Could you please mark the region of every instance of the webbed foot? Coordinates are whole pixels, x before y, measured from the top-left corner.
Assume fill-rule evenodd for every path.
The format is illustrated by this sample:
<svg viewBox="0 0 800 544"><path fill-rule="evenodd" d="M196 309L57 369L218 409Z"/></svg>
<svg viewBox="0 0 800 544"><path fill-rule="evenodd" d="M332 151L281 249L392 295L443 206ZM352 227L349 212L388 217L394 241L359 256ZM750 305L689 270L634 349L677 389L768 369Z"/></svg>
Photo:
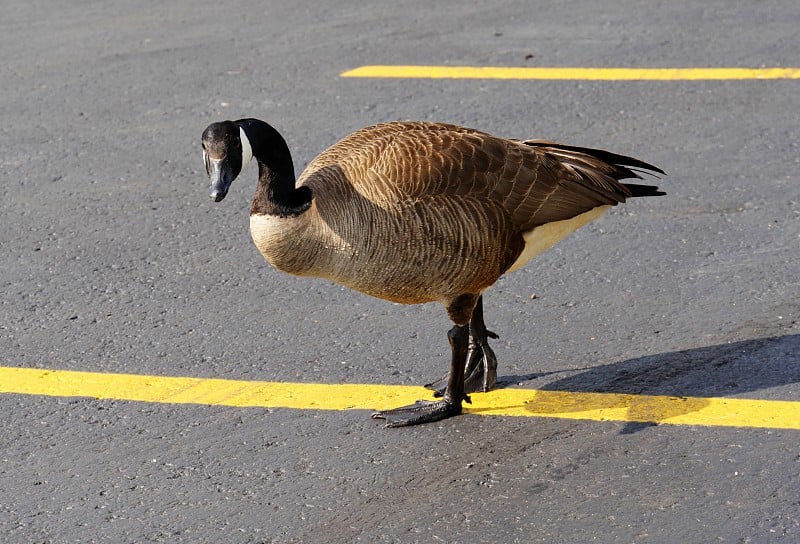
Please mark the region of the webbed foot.
<svg viewBox="0 0 800 544"><path fill-rule="evenodd" d="M386 420L386 427L399 427L408 426L439 421L462 413L462 403L445 400L433 401L421 400L411 405L394 409L379 411L372 414L372 418ZM464 399L469 402L469 396Z"/></svg>
<svg viewBox="0 0 800 544"><path fill-rule="evenodd" d="M471 402L469 397L464 390L464 370L466 365L469 337L469 325L455 325L448 333L448 339L451 346L451 359L449 379L442 399L437 401L420 400L411 405L394 409L379 411L372 414L373 418L386 420L386 427L399 427L439 421L460 414L462 410L462 401Z"/></svg>

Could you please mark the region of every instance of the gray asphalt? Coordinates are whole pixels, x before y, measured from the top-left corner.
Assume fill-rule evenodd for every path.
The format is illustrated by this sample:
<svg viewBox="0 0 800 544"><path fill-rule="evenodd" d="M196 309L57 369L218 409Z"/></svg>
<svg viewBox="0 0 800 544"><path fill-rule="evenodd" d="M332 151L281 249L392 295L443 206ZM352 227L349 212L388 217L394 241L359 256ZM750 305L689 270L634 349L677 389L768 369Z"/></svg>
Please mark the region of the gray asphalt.
<svg viewBox="0 0 800 544"><path fill-rule="evenodd" d="M298 170L333 141L364 125L386 120L419 119L453 122L516 138L543 138L630 154L666 169L666 197L631 202L576 234L524 269L501 280L486 298L487 324L502 337L494 343L504 385L562 390L800 400L800 216L798 82L794 81L641 82L380 80L342 79L338 73L365 64L429 64L530 66L797 66L800 5L794 0L752 2L413 2L153 2L14 2L2 8L0 85L0 256L0 366L283 381L420 384L442 375L447 366L446 317L438 305L404 307L369 298L325 282L282 275L265 264L249 239L247 213L256 178L253 169L239 179L221 205L207 199L199 136L211 121L249 116L266 119L286 136ZM465 416L417 428L389 430L363 412L240 409L0 394L0 542L132 542L800 542L800 436L794 431Z"/></svg>

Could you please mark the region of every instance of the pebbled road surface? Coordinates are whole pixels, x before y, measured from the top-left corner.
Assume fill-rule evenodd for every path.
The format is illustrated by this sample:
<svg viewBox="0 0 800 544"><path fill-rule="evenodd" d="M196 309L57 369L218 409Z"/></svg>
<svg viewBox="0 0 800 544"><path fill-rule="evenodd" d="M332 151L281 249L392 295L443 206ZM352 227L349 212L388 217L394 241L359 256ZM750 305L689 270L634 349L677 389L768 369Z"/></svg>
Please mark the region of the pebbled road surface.
<svg viewBox="0 0 800 544"><path fill-rule="evenodd" d="M287 137L298 170L334 140L362 126L383 120L426 119L459 123L514 138L545 138L633 155L664 168L667 197L630 202L503 280L486 297L487 324L502 336L495 345L503 384L541 389L800 400L800 196L796 81L630 82L341 79L339 72L367 64L410 64L674 67L711 66L798 66L800 3L772 0L750 4L723 2L441 2L211 2L116 2L16 2L3 7L0 74L0 248L0 365L104 372L306 382L422 384L447 369L446 317L439 306L404 307L370 299L328 283L280 275L263 262L248 237L247 212L255 181L254 169L237 181L225 202L215 206L207 197L199 145L200 132L212 120L253 116L267 119ZM29 396L0 394L0 542L800 542L800 451L797 431L465 416L425 427L389 431L362 412L241 409Z"/></svg>

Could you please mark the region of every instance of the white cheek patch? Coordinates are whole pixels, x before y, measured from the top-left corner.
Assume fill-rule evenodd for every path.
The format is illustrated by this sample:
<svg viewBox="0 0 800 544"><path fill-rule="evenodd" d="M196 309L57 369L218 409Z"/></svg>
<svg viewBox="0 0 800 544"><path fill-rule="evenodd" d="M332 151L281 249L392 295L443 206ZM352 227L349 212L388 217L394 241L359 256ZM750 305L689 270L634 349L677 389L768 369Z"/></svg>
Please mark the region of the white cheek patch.
<svg viewBox="0 0 800 544"><path fill-rule="evenodd" d="M248 138L247 137L245 132L242 127L238 127L240 128L240 138L242 146L242 158L241 169L242 172L252 159L252 148Z"/></svg>

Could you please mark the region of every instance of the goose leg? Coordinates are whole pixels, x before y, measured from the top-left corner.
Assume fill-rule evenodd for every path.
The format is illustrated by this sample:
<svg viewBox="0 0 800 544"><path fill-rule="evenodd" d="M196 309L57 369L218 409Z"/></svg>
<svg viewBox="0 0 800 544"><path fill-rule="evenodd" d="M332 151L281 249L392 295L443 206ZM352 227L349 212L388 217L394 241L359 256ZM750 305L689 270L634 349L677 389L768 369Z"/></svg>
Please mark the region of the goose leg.
<svg viewBox="0 0 800 544"><path fill-rule="evenodd" d="M487 329L484 322L482 297L480 297L472 314L470 322L470 350L468 354L467 367L465 371L465 388L467 392L486 392L490 390L496 385L497 377L497 359L488 342L488 338L499 339L497 334Z"/></svg>
<svg viewBox="0 0 800 544"><path fill-rule="evenodd" d="M385 419L387 427L395 427L408 426L438 421L460 414L462 410L462 401L471 402L464 388L464 377L469 341L469 325L460 326L456 325L448 333L448 337L451 348L451 367L449 377L441 400L435 401L421 400L412 405L373 413L372 418Z"/></svg>
<svg viewBox="0 0 800 544"><path fill-rule="evenodd" d="M497 374L497 358L488 343L488 338L498 339L498 335L486 328L484 321L482 299L482 295L478 299L470 319L469 328L470 335L467 359L465 369L465 393L490 391L496 384ZM448 380L448 375L424 386L435 391L434 396L441 397L444 393Z"/></svg>

